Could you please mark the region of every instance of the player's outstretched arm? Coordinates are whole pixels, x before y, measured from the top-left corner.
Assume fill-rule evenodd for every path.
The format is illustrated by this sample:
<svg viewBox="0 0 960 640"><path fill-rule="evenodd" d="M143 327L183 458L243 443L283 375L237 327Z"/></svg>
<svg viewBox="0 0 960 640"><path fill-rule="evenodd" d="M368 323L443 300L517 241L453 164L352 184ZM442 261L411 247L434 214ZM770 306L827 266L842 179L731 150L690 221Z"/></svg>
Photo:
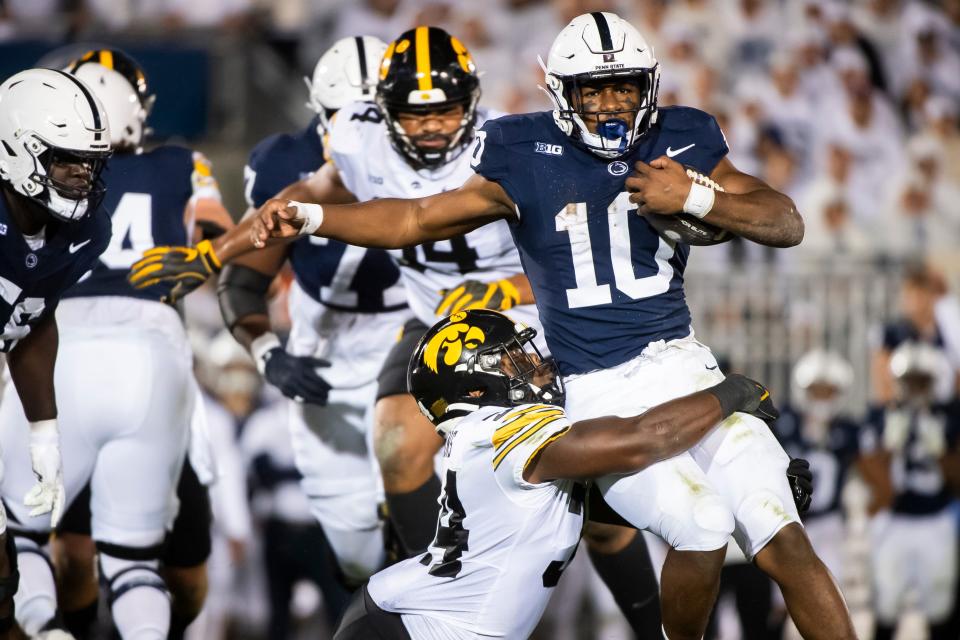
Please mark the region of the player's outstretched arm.
<svg viewBox="0 0 960 640"><path fill-rule="evenodd" d="M11 376L30 426L29 447L32 468L37 478L37 482L24 498L25 505L32 508L29 515L36 516L51 512L51 526L55 527L63 510L65 500L54 384L54 368L58 347L58 331L54 315L51 311L9 353L7 361Z"/></svg>
<svg viewBox="0 0 960 640"><path fill-rule="evenodd" d="M223 265L256 249L251 240L251 229L256 217L256 210L250 210L238 225L216 238L199 242L193 247L160 246L146 251L141 259L132 266L128 279L138 290L162 282L177 282L176 286L169 297L169 302L174 302L199 287L212 275L219 272ZM285 188L277 197L303 198L307 201L342 203L354 202L355 198L344 186L335 167L328 162L312 175ZM269 263L273 261L272 256L265 260ZM280 249L281 254L286 250Z"/></svg>
<svg viewBox="0 0 960 640"><path fill-rule="evenodd" d="M501 186L475 174L461 188L432 196L415 199L380 199L344 206L330 205L300 204L278 199L268 201L261 209L254 223L251 238L253 243L263 247L268 242L310 234L339 240L353 245L374 248L396 249L449 238L466 233L491 222L515 216L515 206Z"/></svg>
<svg viewBox="0 0 960 640"><path fill-rule="evenodd" d="M659 405L638 416L630 418L606 417L578 422L562 437L549 444L527 468L524 475L529 482L540 482L556 479L589 479L611 474L636 472L650 465L685 451L697 443L721 421L736 411L752 413L770 421L778 416L766 388L759 383L734 373L715 386Z"/></svg>
<svg viewBox="0 0 960 640"><path fill-rule="evenodd" d="M672 215L686 211L691 212L707 210L703 220L757 243L775 247L790 247L800 243L804 233L804 223L793 202L788 196L772 188L760 179L737 170L728 158L723 158L708 177L722 187L722 191L712 191L707 187L695 185L683 166L664 155L648 163L635 162L635 171L626 181L626 188L631 192L630 201L637 204L640 214ZM706 194L706 200L695 197L697 188Z"/></svg>

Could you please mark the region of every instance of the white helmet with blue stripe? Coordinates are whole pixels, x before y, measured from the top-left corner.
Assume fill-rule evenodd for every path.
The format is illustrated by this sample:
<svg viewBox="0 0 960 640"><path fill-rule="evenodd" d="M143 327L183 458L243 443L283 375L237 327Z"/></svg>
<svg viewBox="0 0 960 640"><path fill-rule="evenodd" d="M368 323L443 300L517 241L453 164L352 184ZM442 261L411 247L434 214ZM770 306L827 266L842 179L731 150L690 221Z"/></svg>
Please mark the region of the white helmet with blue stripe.
<svg viewBox="0 0 960 640"><path fill-rule="evenodd" d="M110 131L106 111L89 88L78 78L62 71L38 68L19 72L0 85L0 178L10 183L15 191L38 202L59 218L69 221L81 219L103 195L104 189L99 177L104 163L111 153ZM51 170L54 165L80 167L82 176L73 175L67 180L58 179Z"/></svg>
<svg viewBox="0 0 960 640"><path fill-rule="evenodd" d="M617 157L626 154L638 144L643 135L656 120L656 101L659 78L659 67L651 46L629 22L611 12L594 12L575 17L559 34L550 49L546 64L540 59L545 75L546 91L554 103L554 120L565 133L576 137L593 152L605 158ZM579 87L585 83L606 79L626 79L636 82L640 90L641 102L634 111L633 126L629 127L625 112L610 112L598 125L596 133L590 131L584 123L585 112L580 104ZM605 112L590 112L591 117L603 116Z"/></svg>
<svg viewBox="0 0 960 640"><path fill-rule="evenodd" d="M336 42L320 58L315 68L312 79L304 78L309 90L309 100L307 105L319 115L321 127L326 131L329 127L329 117L337 110L354 101L373 101L379 76L380 63L387 46L384 42L373 36L344 37Z"/></svg>

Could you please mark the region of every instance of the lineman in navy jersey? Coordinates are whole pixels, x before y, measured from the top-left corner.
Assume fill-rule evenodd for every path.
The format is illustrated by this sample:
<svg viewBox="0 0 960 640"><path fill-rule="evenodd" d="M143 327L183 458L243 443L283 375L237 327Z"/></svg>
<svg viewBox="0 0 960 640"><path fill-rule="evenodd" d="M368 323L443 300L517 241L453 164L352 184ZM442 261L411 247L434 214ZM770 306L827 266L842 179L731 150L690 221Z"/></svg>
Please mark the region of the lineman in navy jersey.
<svg viewBox="0 0 960 640"><path fill-rule="evenodd" d="M414 200L379 200L361 205L312 207L271 200L254 223L251 241L261 245L270 238L310 233L363 245L392 248L444 238L502 219L509 220L544 323L547 342L568 379L568 411L575 420L611 413L629 415L722 378L710 351L692 337L680 279L689 248L659 237L641 215L688 213L752 241L783 248L800 242L804 225L791 200L754 177L739 172L725 156L728 147L712 116L690 108L656 109L659 68L648 45L632 26L611 13L593 13L576 17L557 37L545 66L548 91L555 102L555 111L492 120L480 131L472 156L477 174L456 191ZM671 544L662 580L664 625L670 638L701 638L713 601L728 535L733 532L744 553L779 583L796 624L807 638L851 638L855 634L841 595L803 533L784 475L789 458L766 427L749 417L738 416L686 453L629 476L599 480L605 499L632 524L655 531ZM695 509L674 509L676 496L689 492L691 481L701 493ZM724 188L722 193L691 179L680 161Z"/></svg>
<svg viewBox="0 0 960 640"><path fill-rule="evenodd" d="M382 490L368 443L379 370L398 329L409 315L398 267L386 252L305 237L301 242L260 254L252 254L225 267L220 279L219 294L226 323L238 340L248 346L268 379L290 398L289 423L296 463L313 514L321 524L348 583L358 585L384 564L384 554L377 508L382 499ZM387 45L372 36L342 38L320 57L311 83L309 106L318 113L304 130L292 135L276 134L259 143L252 152L245 172L248 203L254 210L285 187L307 176L325 163L322 140L335 113L343 107L373 97L379 62ZM266 288L288 258L296 278L290 293L291 330L286 350L280 349L266 317Z"/></svg>
<svg viewBox="0 0 960 640"><path fill-rule="evenodd" d="M166 638L172 612L164 581L157 573L162 544L177 512L175 489L183 464L195 391L189 347L178 312L158 300L168 289L136 291L124 280L125 272L144 250L156 243L188 242L196 219L231 225L205 157L183 148L163 147L141 154L144 123L152 101L138 65L119 50L92 51L69 67L70 73L88 83L112 122L111 141L116 153L102 174L108 189L102 208L110 217L114 235L99 260L65 295L57 311L61 349L55 383L64 413L64 446L73 454L64 469L67 500L72 503L89 481L91 489L90 522L63 522L71 533L79 528L92 536L100 553L100 575L108 581L114 618L122 638ZM21 520L25 535L17 545L31 551L31 565L20 568L29 578L18 596L18 620L30 634L49 623L56 613L57 600L51 568L38 557L46 551L35 542L48 538L50 527L43 523ZM3 491L6 502L30 482L30 469L7 456ZM14 398L7 396L1 406L3 437L15 437L24 418ZM67 563L73 573L90 562ZM74 606L80 593L69 593L67 602Z"/></svg>
<svg viewBox="0 0 960 640"><path fill-rule="evenodd" d="M58 331L54 313L62 293L88 270L110 240L109 218L98 206L104 190L99 174L111 151L109 127L103 108L84 83L61 72L47 69L30 69L7 79L0 87L0 271L0 351L4 352L12 384L6 387L20 398L26 418L21 443L2 442L10 457L25 461L28 450L34 477L19 495L11 496L0 508L0 637L21 637L14 629L14 597L19 585L18 562L12 533L16 536L17 524L47 513L55 525L64 506L64 490L53 376L58 349ZM5 507L19 515L10 517L10 533ZM32 560L19 562L22 571Z"/></svg>
<svg viewBox="0 0 960 640"><path fill-rule="evenodd" d="M426 553L376 573L345 614L335 640L398 639L464 640L482 638L526 639L534 630L561 575L575 553L584 523L585 480L605 474L632 472L687 449L734 411L753 411L769 420L777 413L764 386L741 376L730 377L707 389L656 407L637 417L604 417L572 425L563 409L563 388L553 362L543 360L532 341L536 331L488 309L456 313L432 327L420 341L409 365L408 384L422 411L444 437L442 508L433 542Z"/></svg>

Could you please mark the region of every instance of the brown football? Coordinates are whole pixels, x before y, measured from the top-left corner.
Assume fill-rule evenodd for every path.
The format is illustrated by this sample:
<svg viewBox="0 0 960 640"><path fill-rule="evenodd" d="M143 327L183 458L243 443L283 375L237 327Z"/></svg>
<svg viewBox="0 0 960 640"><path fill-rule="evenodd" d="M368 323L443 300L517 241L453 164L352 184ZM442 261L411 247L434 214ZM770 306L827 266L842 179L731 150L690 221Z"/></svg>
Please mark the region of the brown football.
<svg viewBox="0 0 960 640"><path fill-rule="evenodd" d="M707 222L691 214L681 212L674 215L645 214L644 217L660 236L672 241L697 246L705 246L719 244L730 240L734 236L729 232ZM723 188L713 180L689 166L685 166L686 174L695 182L722 192Z"/></svg>

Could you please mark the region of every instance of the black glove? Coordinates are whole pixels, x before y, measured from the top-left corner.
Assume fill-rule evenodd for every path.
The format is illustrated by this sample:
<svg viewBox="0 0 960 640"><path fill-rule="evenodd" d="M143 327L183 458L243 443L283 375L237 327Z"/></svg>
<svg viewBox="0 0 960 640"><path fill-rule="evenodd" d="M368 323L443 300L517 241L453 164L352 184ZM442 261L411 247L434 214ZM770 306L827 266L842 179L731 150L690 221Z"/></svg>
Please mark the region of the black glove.
<svg viewBox="0 0 960 640"><path fill-rule="evenodd" d="M769 390L763 384L739 374L731 374L718 384L705 390L715 395L718 399L725 417L735 412L743 412L748 413L763 420L769 424L779 418L779 412L773 403Z"/></svg>
<svg viewBox="0 0 960 640"><path fill-rule="evenodd" d="M808 461L801 458L792 458L787 470L787 478L791 488L795 504L801 516L809 510L814 490L813 481L813 476L810 470Z"/></svg>
<svg viewBox="0 0 960 640"><path fill-rule="evenodd" d="M264 353L264 377L271 384L279 389L283 395L298 402L326 406L331 385L316 373L316 368L329 367L331 363L322 359L306 356L297 357L288 353L281 347L275 347Z"/></svg>

